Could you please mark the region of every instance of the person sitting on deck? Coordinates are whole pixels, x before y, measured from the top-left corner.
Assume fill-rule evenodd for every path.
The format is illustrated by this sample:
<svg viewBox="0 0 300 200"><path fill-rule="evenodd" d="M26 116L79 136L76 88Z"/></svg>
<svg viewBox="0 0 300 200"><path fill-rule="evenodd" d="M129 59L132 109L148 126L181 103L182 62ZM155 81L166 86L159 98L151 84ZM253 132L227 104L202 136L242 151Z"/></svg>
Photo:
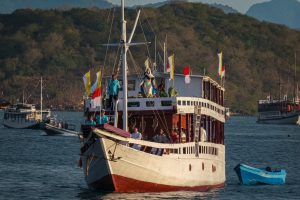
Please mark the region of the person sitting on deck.
<svg viewBox="0 0 300 200"><path fill-rule="evenodd" d="M158 93L159 97L168 97L168 95L165 90L165 85L164 80L161 80L160 84L158 86Z"/></svg>
<svg viewBox="0 0 300 200"><path fill-rule="evenodd" d="M97 124L105 124L109 122L108 116L105 115L105 111L103 108L101 111L101 118L98 114L96 120Z"/></svg>
<svg viewBox="0 0 300 200"><path fill-rule="evenodd" d="M175 88L174 87L170 87L168 90L169 97L177 97L179 94Z"/></svg>
<svg viewBox="0 0 300 200"><path fill-rule="evenodd" d="M174 129L171 134L170 136L171 138L172 143L178 143L179 141L179 136L176 129Z"/></svg>
<svg viewBox="0 0 300 200"><path fill-rule="evenodd" d="M155 77L153 75L149 66L146 66L144 74L143 80L140 85L141 90L143 97L153 97L153 91L154 79Z"/></svg>
<svg viewBox="0 0 300 200"><path fill-rule="evenodd" d="M141 140L142 138L142 134L139 132L137 127L135 127L133 133L131 134L131 138ZM133 144L132 148L137 149L135 150L140 150L141 149L141 145L135 144Z"/></svg>
<svg viewBox="0 0 300 200"><path fill-rule="evenodd" d="M184 143L187 141L186 138L186 134L184 129L181 129L181 142Z"/></svg>
<svg viewBox="0 0 300 200"><path fill-rule="evenodd" d="M170 141L165 134L162 128L161 130L160 128L160 132L153 137L153 141L159 143L170 143ZM161 155L162 155L163 151L163 149L152 148L150 153L152 154Z"/></svg>
<svg viewBox="0 0 300 200"><path fill-rule="evenodd" d="M90 116L89 120L88 120L84 123L87 125L93 126L97 124L96 123L93 119L93 116Z"/></svg>

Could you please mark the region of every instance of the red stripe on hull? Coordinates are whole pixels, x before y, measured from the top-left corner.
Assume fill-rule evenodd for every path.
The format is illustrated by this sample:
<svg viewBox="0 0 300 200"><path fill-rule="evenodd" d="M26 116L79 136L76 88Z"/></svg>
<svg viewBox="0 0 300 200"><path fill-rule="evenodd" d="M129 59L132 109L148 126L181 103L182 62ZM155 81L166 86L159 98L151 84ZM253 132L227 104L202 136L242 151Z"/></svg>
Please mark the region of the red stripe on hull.
<svg viewBox="0 0 300 200"><path fill-rule="evenodd" d="M214 188L219 188L224 187L225 184L223 183L215 185L205 185L189 187L179 186L166 185L153 183L149 182L141 181L117 175L107 175L100 180L90 185L92 188L106 191L123 192L130 192L134 193L147 192L160 192L181 191L207 191Z"/></svg>

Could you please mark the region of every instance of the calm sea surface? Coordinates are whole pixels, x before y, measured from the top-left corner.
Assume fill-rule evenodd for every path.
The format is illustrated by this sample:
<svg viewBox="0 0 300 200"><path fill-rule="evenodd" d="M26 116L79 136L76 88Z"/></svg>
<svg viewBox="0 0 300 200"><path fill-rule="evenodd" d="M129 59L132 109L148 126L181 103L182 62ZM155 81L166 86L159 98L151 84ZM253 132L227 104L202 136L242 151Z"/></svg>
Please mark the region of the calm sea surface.
<svg viewBox="0 0 300 200"><path fill-rule="evenodd" d="M300 126L261 125L255 123L255 118L249 117L232 117L227 123L225 127L226 143L226 172L227 180L224 188L207 192L184 192L129 194L106 194L90 191L85 184L83 173L81 169L77 167L77 162L79 158L79 150L80 146L79 139L75 136L70 135L60 136L47 136L42 130L23 130L7 129L0 126L0 200L15 199L79 199L85 200L94 199L231 199L300 199ZM238 184L238 179L233 170L237 163L244 163L259 167L268 166L275 168L283 168L287 170L288 174L286 180L286 184L281 186L242 186ZM60 118L69 119L79 124L83 120L82 113L70 112L60 112L56 113ZM2 120L2 112L0 116Z"/></svg>

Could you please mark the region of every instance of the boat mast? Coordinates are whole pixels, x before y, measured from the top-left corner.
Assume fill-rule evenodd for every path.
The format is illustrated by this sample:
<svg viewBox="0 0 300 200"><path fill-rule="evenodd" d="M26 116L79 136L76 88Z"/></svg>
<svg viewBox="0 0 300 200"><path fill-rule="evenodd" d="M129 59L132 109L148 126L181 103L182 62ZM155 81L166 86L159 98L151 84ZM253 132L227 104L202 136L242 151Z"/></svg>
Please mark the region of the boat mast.
<svg viewBox="0 0 300 200"><path fill-rule="evenodd" d="M296 67L297 63L296 65L297 56L295 51L295 64L294 68L295 66L294 73L294 104L296 100Z"/></svg>
<svg viewBox="0 0 300 200"><path fill-rule="evenodd" d="M43 97L42 90L42 86L43 82L42 81L42 76L41 78L41 86L40 91L41 89L40 103L40 108L41 122L43 120L42 113L42 105Z"/></svg>
<svg viewBox="0 0 300 200"><path fill-rule="evenodd" d="M122 29L121 43L122 47L122 61L123 79L123 130L128 130L128 122L127 115L128 117L127 110L127 60L126 53L127 55L128 46L126 42L126 22L124 16L124 0L121 0L121 7L122 13L121 15Z"/></svg>

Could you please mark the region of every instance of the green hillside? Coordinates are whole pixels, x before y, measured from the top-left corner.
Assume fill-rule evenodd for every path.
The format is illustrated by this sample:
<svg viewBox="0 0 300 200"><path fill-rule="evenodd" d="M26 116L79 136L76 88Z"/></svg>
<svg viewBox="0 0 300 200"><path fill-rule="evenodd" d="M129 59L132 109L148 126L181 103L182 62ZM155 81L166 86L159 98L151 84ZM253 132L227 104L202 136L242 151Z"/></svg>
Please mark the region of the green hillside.
<svg viewBox="0 0 300 200"><path fill-rule="evenodd" d="M183 3L177 3L157 8L151 8L143 9L141 16L141 26L137 27L136 36L132 39L138 42L153 41L156 35L159 42L158 46L160 51L166 34L167 36L169 53L174 52L176 57L176 71L182 74L182 68L186 65L190 65L194 74L204 72L217 80L217 52L222 50L226 69L226 92L227 104L234 111L252 114L256 112L257 100L271 93L278 96L278 89L279 75L284 89L291 96L293 92L293 76L294 52L298 50L300 58L300 32L278 25L260 22L252 18L238 14L224 14L221 10L201 4ZM109 75L117 60L116 55L117 49L109 48L107 58L104 64L106 48L99 44L107 43L112 17L114 20L110 42L117 42L119 38L120 17L118 11L91 9L75 9L68 11L19 10L9 15L0 15L0 91L3 91L2 97L13 102L20 98L23 90L31 102L37 102L39 93L38 80L42 74L45 79L45 103L49 105L76 105L80 104L84 91L82 80L83 74L89 69L96 71L100 65L105 65L106 74ZM130 48L137 65L142 65L148 55L146 46ZM128 38L136 15L136 10L127 10ZM150 45L148 49L153 59L154 56L154 45ZM130 58L129 62L131 71L136 70Z"/></svg>

